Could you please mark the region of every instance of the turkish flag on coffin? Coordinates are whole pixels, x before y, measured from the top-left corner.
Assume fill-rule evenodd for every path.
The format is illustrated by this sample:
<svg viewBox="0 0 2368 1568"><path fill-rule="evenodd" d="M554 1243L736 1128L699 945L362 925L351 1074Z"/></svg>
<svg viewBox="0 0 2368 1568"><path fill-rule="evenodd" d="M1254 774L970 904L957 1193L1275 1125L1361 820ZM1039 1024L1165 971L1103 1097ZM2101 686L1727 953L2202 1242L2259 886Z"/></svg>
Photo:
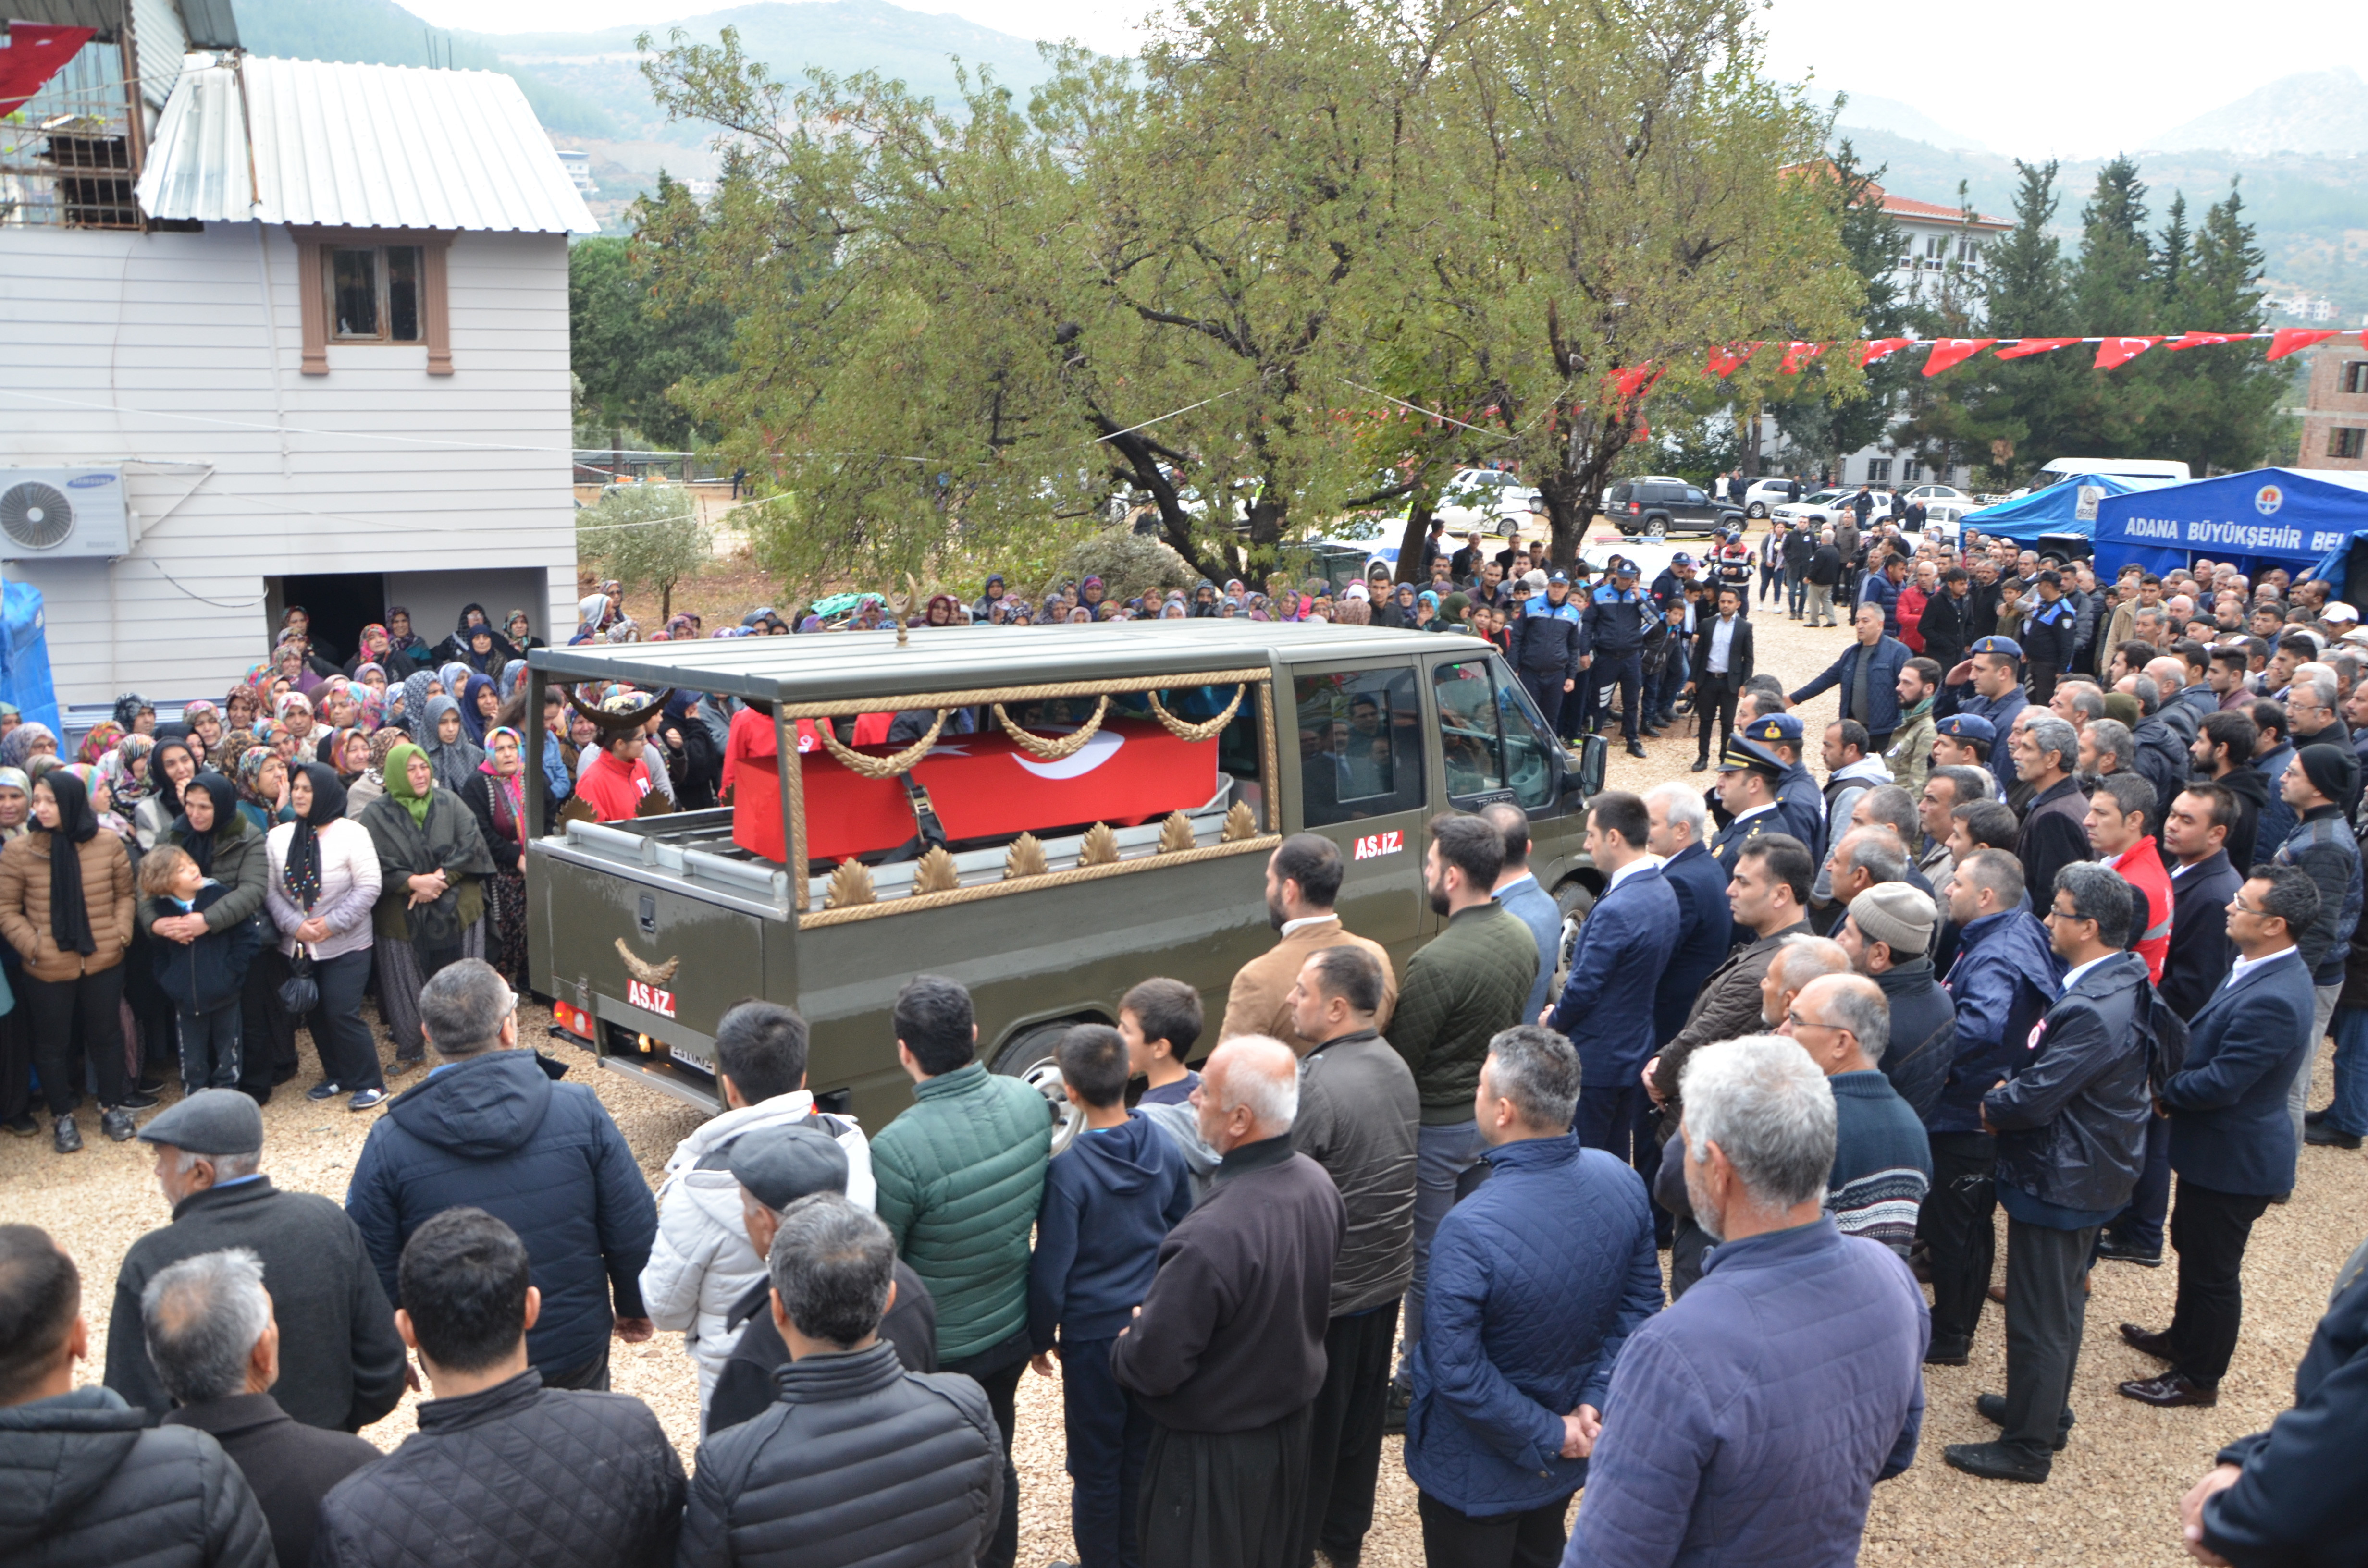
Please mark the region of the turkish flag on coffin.
<svg viewBox="0 0 2368 1568"><path fill-rule="evenodd" d="M1075 756L1049 763L1031 756L1000 733L944 737L915 767L912 776L927 792L950 838L961 841L1099 822L1125 827L1205 804L1216 791L1217 741L1185 742L1152 720L1110 720ZM869 779L848 769L825 750L812 749L802 756L808 856L814 859L837 859L895 847L917 831L904 781ZM735 784L734 842L774 861L786 858L772 727L761 715L736 715L726 763ZM896 747L855 747L869 755L886 755ZM744 730L741 717L757 720Z"/></svg>

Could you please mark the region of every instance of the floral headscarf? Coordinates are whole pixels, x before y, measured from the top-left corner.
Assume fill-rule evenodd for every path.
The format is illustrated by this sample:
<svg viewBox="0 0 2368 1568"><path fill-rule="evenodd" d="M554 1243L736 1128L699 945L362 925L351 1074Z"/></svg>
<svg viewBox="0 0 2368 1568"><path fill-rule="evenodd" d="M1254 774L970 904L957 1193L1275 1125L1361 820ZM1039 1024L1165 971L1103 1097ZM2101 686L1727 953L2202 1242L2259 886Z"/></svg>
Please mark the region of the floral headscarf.
<svg viewBox="0 0 2368 1568"><path fill-rule="evenodd" d="M352 684L362 689L373 689L373 684L369 677L374 674L378 678L374 687L382 690L389 682L388 673L382 665L372 661L364 661L356 666Z"/></svg>
<svg viewBox="0 0 2368 1568"><path fill-rule="evenodd" d="M349 782L360 776L359 772L348 772L347 768L347 756L353 741L359 738L367 750L369 744L368 733L359 727L347 726L336 730L331 735L328 748L329 765L339 775L341 781ZM366 760L363 770L367 771L368 764Z"/></svg>
<svg viewBox="0 0 2368 1568"><path fill-rule="evenodd" d="M370 772L381 774L388 756L395 745L405 743L409 738L405 731L399 727L391 725L376 729L369 737Z"/></svg>
<svg viewBox="0 0 2368 1568"><path fill-rule="evenodd" d="M37 744L45 739L54 750L56 734L44 724L37 721L25 721L0 739L0 766L24 769Z"/></svg>
<svg viewBox="0 0 2368 1568"><path fill-rule="evenodd" d="M76 752L76 762L95 767L124 739L124 729L110 720L101 722L91 730Z"/></svg>
<svg viewBox="0 0 2368 1568"><path fill-rule="evenodd" d="M390 636L383 623L371 623L363 627L359 634L359 650L365 663L377 663L381 661L392 652Z"/></svg>
<svg viewBox="0 0 2368 1568"><path fill-rule="evenodd" d="M108 779L119 811L130 812L150 794L152 782L146 764L156 744L152 735L141 734L129 734L99 765L100 776Z"/></svg>
<svg viewBox="0 0 2368 1568"><path fill-rule="evenodd" d="M269 746L255 745L245 749L239 757L233 781L242 799L259 807L268 815L277 812L278 804L276 798L268 798L259 792L259 782L263 768L275 760L284 762L284 757Z"/></svg>
<svg viewBox="0 0 2368 1568"><path fill-rule="evenodd" d="M261 710L261 694L255 687L242 685L229 692L224 703L225 729L238 729L249 724Z"/></svg>
<svg viewBox="0 0 2368 1568"><path fill-rule="evenodd" d="M485 757L478 768L491 779L489 793L495 827L504 837L516 841L521 837L521 825L525 820L524 788L525 772L523 738L509 726L494 726L485 734ZM521 763L518 770L506 776L498 770L494 753L495 741L506 736L518 745Z"/></svg>
<svg viewBox="0 0 2368 1568"><path fill-rule="evenodd" d="M210 715L213 717L218 726L222 723L222 710L219 705L208 699L199 699L186 703L183 710L182 721L194 734L199 717Z"/></svg>

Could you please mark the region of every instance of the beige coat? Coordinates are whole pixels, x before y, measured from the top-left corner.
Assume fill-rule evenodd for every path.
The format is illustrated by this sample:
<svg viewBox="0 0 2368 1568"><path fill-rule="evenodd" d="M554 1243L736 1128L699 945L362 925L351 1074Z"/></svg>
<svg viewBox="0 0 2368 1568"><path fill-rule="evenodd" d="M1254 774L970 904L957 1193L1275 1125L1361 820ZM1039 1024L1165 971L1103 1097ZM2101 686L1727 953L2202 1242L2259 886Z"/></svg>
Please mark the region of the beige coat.
<svg viewBox="0 0 2368 1568"><path fill-rule="evenodd" d="M1308 957L1324 949L1345 944L1366 949L1381 967L1384 996L1374 1027L1385 1034L1398 994L1397 981L1387 952L1378 942L1346 932L1336 915L1282 937L1273 948L1238 971L1231 985L1219 1037L1220 1041L1240 1035L1264 1034L1281 1040L1304 1057L1310 1045L1292 1028L1289 994Z"/></svg>
<svg viewBox="0 0 2368 1568"><path fill-rule="evenodd" d="M134 929L134 894L130 859L123 842L104 828L79 847L85 901L96 950L89 956L60 951L51 926L51 834L37 828L9 841L0 852L0 932L21 955L28 976L46 983L65 983L122 963Z"/></svg>

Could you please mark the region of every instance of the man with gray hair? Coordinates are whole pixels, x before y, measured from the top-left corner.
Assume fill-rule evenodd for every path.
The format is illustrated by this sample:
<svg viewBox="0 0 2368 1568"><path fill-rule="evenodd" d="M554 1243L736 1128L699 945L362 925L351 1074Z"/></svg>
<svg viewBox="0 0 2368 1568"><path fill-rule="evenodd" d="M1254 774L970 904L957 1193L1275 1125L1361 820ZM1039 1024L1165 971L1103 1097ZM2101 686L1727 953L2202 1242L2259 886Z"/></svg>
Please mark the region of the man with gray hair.
<svg viewBox="0 0 2368 1568"><path fill-rule="evenodd" d="M1929 1329L1925 1306L1907 1266L1878 1243L1844 1235L1822 1209L1838 1143L1835 1099L1827 1079L1798 1043L1763 1034L1702 1048L1689 1060L1681 1080L1685 1181L1697 1219L1717 1239L1698 1285L1629 1336L1611 1378L1610 1414L1591 1458L1588 1504L1581 1509L1566 1562L1849 1562L1857 1560L1873 1486L1913 1462L1924 1407L1920 1358Z"/></svg>
<svg viewBox="0 0 2368 1568"><path fill-rule="evenodd" d="M2030 803L2025 811L2015 853L2026 874L2026 886L2035 908L2043 907L2061 867L2091 858L2091 851L2084 824L2089 803L2073 773L2078 757L2078 739L2069 724L2049 714L2035 713L2011 741L2019 778L2032 790Z"/></svg>
<svg viewBox="0 0 2368 1568"><path fill-rule="evenodd" d="M1608 1152L1582 1148L1570 1129L1581 1073L1576 1050L1554 1031L1525 1024L1493 1038L1477 1090L1477 1121L1490 1148L1491 1178L1445 1217L1434 1240L1430 1298L1422 1339L1409 1356L1414 1398L1408 1415L1405 1461L1417 1487L1426 1557L1431 1563L1551 1563L1560 1557L1569 1498L1584 1483L1622 1342L1662 1306L1652 1218L1642 1180Z"/></svg>
<svg viewBox="0 0 2368 1568"><path fill-rule="evenodd" d="M507 1224L526 1248L541 1310L526 1335L530 1358L548 1388L604 1390L609 1387L610 1336L642 1344L655 1333L640 1296L640 1278L656 1235L656 1210L649 1184L605 1107L588 1085L552 1080L533 1052L519 1048L515 996L496 971L480 960L461 959L440 970L424 987L418 1002L425 1030L443 1063L393 1101L370 1131L350 1179L346 1208L360 1230L388 1296L393 1300L403 1251L418 1227L443 1210L473 1205Z"/></svg>
<svg viewBox="0 0 2368 1568"><path fill-rule="evenodd" d="M879 1330L898 1294L896 1250L886 1225L837 1193L825 1189L798 1198L782 1210L768 1250L769 1316L791 1358L774 1375L777 1398L752 1418L712 1433L700 1447L676 1562L687 1568L776 1560L801 1541L829 1541L838 1562L973 1563L987 1550L996 1530L1005 1480L1001 1434L985 1391L966 1375L909 1370ZM822 1161L837 1151L817 1131L792 1128L820 1142Z"/></svg>
<svg viewBox="0 0 2368 1568"><path fill-rule="evenodd" d="M2135 742L2129 728L2116 720L2098 719L2078 731L2078 771L2096 778L2117 773L2133 773L2135 767Z"/></svg>
<svg viewBox="0 0 2368 1568"><path fill-rule="evenodd" d="M250 1249L239 1247L183 1257L151 1277L138 1300L146 1351L163 1387L176 1406L161 1424L193 1427L211 1435L245 1475L264 1514L280 1562L309 1563L320 1501L341 1479L381 1457L376 1446L355 1436L303 1426L289 1416L269 1392L279 1378L281 1337L261 1259ZM123 1338L131 1339L128 1320L118 1319Z"/></svg>
<svg viewBox="0 0 2368 1568"><path fill-rule="evenodd" d="M110 1322L127 1325L140 1321L142 1294L155 1275L182 1259L231 1248L245 1248L258 1258L274 1292L274 1309L288 1331L272 1394L290 1418L308 1426L351 1433L393 1411L404 1391L406 1358L388 1296L356 1225L334 1201L316 1194L279 1190L261 1170L264 1129L257 1105L238 1089L206 1089L188 1096L149 1120L137 1136L154 1146L154 1169L172 1222L136 1240L119 1268ZM104 1382L129 1402L162 1417L175 1403L137 1334L109 1334Z"/></svg>
<svg viewBox="0 0 2368 1568"><path fill-rule="evenodd" d="M1267 1036L1239 1036L1223 1042L1207 1061L1192 1096L1202 1141L1223 1156L1208 1197L1167 1234L1149 1291L1111 1352L1115 1379L1137 1397L1155 1424L1142 1479L1138 1533L1144 1568L1195 1568L1218 1562L1245 1568L1303 1568L1293 1558L1309 1466L1310 1407L1323 1382L1333 1267L1347 1223L1343 1200L1324 1168L1291 1146L1299 1097L1299 1062L1288 1046Z"/></svg>
<svg viewBox="0 0 2368 1568"><path fill-rule="evenodd" d="M1869 1236L1906 1258L1930 1176L1930 1152L1921 1122L1879 1069L1888 1040L1891 1010L1880 988L1861 974L1821 976L1800 990L1777 1032L1794 1039L1827 1076L1835 1098L1838 1144L1824 1206L1844 1234Z"/></svg>

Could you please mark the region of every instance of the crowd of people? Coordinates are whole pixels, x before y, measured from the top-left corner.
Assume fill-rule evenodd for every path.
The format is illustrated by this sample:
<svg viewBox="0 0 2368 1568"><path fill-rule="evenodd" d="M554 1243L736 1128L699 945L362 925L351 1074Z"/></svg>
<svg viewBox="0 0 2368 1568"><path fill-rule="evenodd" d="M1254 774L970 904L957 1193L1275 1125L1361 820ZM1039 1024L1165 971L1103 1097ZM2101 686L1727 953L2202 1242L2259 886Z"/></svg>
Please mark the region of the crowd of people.
<svg viewBox="0 0 2368 1568"><path fill-rule="evenodd" d="M1596 898L1574 935L1531 869L1528 815L1508 803L1430 822L1422 880L1440 930L1401 964L1341 919L1342 849L1324 834L1288 835L1264 866L1274 946L1235 975L1212 1041L1196 988L1148 976L1055 1051L1073 1132L1035 1089L983 1064L968 992L924 972L896 994L892 1041L914 1103L876 1131L815 1103L802 1017L761 999L725 1013L713 1045L723 1113L682 1140L654 1194L600 1100L519 1044L518 952L501 917L523 830L521 626L470 616L416 667L393 614L342 667L293 619L251 696L160 730L135 698L87 770L0 736L0 933L14 950L12 1083L37 1077L62 1151L86 1078L108 1135L149 1142L170 1221L135 1242L118 1272L101 1382L75 1386L90 1342L76 1263L38 1228L0 1224L0 1467L34 1483L0 1517L0 1551L42 1563L1015 1563L1020 1478L1011 1455L1022 1381L1058 1378L1073 1540L1087 1568L1351 1568L1366 1552L1388 1433L1400 1433L1428 1562L1462 1566L1855 1562L1874 1486L1918 1462L1929 1365L1965 1366L1994 1302L2007 1376L1975 1406L1999 1434L1941 1456L1980 1480L2042 1484L2066 1447L2092 1270L2177 1264L2172 1317L2117 1332L2162 1368L2118 1392L2165 1410L2214 1404L2238 1341L2249 1230L2294 1189L2305 1144L2357 1149L2368 1125L2368 960L2360 846L2368 710L2357 617L2321 588L2205 562L2167 576L2051 571L2009 545L1914 543L1887 522L1842 545L1821 528L1802 574L1729 538L1644 586L1624 557L1591 586L1471 545L1416 562L1453 586L1413 613L1494 634L1552 726L1660 733L1691 707L1711 790L1679 779L1587 802ZM2200 1561L2251 1565L2362 1559L2368 1244L2347 1262L2283 1415L2164 1507ZM380 1107L341 1204L271 1185L260 1111L305 1019L322 1064L313 1097ZM700 1441L690 1478L647 1406L609 1391L611 1346L679 1332L700 1392ZM712 801L714 783L646 765L641 724L546 748L545 806L616 786ZM1750 578L1769 562L1760 600L1808 619L1839 594L1853 634L1829 667L1790 690L1753 663ZM354 1437L425 1379L418 1431L388 1454ZM360 1002L372 988L402 1067L434 1068L390 1101ZM138 1073L174 1041L184 1092L162 1111ZM1372 621L1401 585L1289 610ZM1799 705L1839 692L1812 770ZM2334 1099L2309 1108L2310 1062L2333 1032ZM146 943L152 1014L123 973ZM696 700L654 726L705 729ZM763 611L751 635L813 631Z"/></svg>

